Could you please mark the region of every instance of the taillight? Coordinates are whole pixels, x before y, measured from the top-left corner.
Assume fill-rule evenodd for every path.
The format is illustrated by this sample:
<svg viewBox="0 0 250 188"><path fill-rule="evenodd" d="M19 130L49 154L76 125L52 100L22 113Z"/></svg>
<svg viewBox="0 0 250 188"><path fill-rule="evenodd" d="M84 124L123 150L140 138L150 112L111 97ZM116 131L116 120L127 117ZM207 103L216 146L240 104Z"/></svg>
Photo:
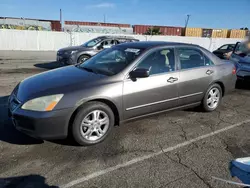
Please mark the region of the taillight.
<svg viewBox="0 0 250 188"><path fill-rule="evenodd" d="M233 67L232 72L232 74L236 74L236 67Z"/></svg>

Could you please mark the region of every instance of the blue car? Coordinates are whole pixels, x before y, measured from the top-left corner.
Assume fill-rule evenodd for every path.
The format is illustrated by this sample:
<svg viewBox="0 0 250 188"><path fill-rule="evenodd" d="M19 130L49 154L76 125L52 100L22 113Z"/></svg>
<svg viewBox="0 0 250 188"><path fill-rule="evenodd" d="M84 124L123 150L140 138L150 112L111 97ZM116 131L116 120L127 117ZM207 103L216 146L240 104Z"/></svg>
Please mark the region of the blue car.
<svg viewBox="0 0 250 188"><path fill-rule="evenodd" d="M235 46L235 47L230 58L230 60L234 62L236 67L236 73L238 81L250 81L250 42L242 43L238 42Z"/></svg>

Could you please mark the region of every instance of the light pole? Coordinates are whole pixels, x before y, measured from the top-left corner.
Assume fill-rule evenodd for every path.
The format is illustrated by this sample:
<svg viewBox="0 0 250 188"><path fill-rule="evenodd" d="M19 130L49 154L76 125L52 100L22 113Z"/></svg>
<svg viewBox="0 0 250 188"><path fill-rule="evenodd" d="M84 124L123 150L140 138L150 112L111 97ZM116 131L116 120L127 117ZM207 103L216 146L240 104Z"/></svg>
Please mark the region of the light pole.
<svg viewBox="0 0 250 188"><path fill-rule="evenodd" d="M189 14L187 14L187 19L185 21L185 28L187 28L189 20L191 15Z"/></svg>
<svg viewBox="0 0 250 188"><path fill-rule="evenodd" d="M61 26L60 30L61 32L63 27L62 24L63 24L62 21L62 9L60 9L60 26Z"/></svg>

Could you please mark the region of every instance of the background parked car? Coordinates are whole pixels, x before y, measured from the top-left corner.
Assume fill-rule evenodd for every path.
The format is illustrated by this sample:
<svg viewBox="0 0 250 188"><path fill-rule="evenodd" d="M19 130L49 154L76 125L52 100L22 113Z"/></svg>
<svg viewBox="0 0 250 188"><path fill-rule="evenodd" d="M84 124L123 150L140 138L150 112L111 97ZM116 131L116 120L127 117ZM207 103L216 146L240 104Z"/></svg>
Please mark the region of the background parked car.
<svg viewBox="0 0 250 188"><path fill-rule="evenodd" d="M250 81L250 42L241 42L243 43L238 42L235 47L230 57L230 60L234 62L237 70L236 76L237 75L238 82L245 81Z"/></svg>
<svg viewBox="0 0 250 188"><path fill-rule="evenodd" d="M83 62L97 53L104 49L109 48L120 43L131 42L140 41L132 37L122 36L101 36L96 38L95 38L79 46L76 46L64 48L58 50L57 55L57 61L62 63L65 64L72 64L81 63Z"/></svg>
<svg viewBox="0 0 250 188"><path fill-rule="evenodd" d="M216 56L222 59L226 59L226 54L231 51L233 51L235 44L226 44L220 47L216 50L212 52L216 55Z"/></svg>
<svg viewBox="0 0 250 188"><path fill-rule="evenodd" d="M234 89L236 78L234 65L229 61L222 61L206 49L195 45L179 43L158 42L142 42L124 43L102 51L84 63L73 66L65 67L42 73L28 78L23 81L15 88L10 97L9 102L9 111L16 128L21 131L38 138L46 139L65 138L71 131L76 141L82 145L92 145L103 141L110 132L114 126L127 121L144 116L171 110L194 107L200 105L206 111L213 111L220 105L222 97L230 91Z"/></svg>

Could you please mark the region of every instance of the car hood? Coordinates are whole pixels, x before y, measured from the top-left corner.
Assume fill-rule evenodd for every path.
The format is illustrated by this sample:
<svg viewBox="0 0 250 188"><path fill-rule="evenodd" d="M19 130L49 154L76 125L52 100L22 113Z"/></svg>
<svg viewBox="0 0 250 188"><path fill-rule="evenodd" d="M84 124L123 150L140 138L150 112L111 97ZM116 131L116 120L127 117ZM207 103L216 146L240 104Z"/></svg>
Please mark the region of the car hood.
<svg viewBox="0 0 250 188"><path fill-rule="evenodd" d="M60 49L59 52L70 51L78 50L85 51L91 50L91 48L87 48L82 46L70 46L72 47L68 47Z"/></svg>
<svg viewBox="0 0 250 188"><path fill-rule="evenodd" d="M92 84L101 79L108 76L92 73L93 72L88 72L84 69L80 69L74 66L67 66L69 67L64 67L42 73L27 78L20 83L18 88L17 97L22 102L35 98L48 95L59 94L64 94L73 91L83 89L87 85Z"/></svg>

